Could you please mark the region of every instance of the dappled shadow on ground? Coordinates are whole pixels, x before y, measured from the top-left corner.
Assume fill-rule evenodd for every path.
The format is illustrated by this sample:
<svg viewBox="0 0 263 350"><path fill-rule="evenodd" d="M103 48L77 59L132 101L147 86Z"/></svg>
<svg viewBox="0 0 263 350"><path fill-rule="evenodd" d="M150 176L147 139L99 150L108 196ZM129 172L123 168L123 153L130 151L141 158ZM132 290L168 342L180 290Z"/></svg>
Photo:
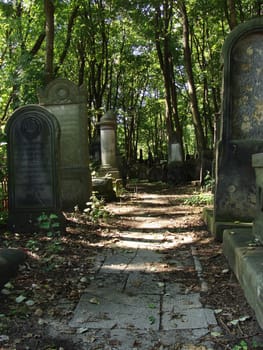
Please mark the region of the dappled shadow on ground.
<svg viewBox="0 0 263 350"><path fill-rule="evenodd" d="M202 207L198 206L193 207L185 203L185 199L191 197L196 190L193 186L170 188L163 184L147 183L128 185L128 191L118 202L107 204L106 208L112 215L107 221L93 224L81 213L66 213L67 221L67 231L58 235L53 234L48 236L43 234L13 235L3 230L0 236L0 246L23 247L27 249L30 257L20 273L6 293L1 295L0 300L1 304L0 335L6 335L6 340L0 343L3 349L55 349L61 346L64 350L81 349L81 335L70 334L71 330L66 326L79 299L91 282L107 256L123 252L127 253L127 262L134 257L139 248L142 257L146 248L161 252L163 256L163 263L147 261L147 253L141 264L150 268L159 282L174 281L182 281L189 292L197 292L201 294L203 304L218 310L217 320L224 333L220 336L214 335L213 340L219 349L230 349L242 339L251 344L256 333L261 336L261 332L236 280L231 272L222 253L221 244L214 241L207 231L201 218ZM203 276L207 282L208 288L205 292L200 289L200 281L194 268L191 247L195 248L203 267ZM59 335L52 338L46 335L50 325L45 323L46 317L64 325ZM116 272L124 273L125 267L117 264L107 266ZM247 315L246 321L235 325L230 322ZM142 267L139 263L129 266L138 272ZM17 304L16 299L21 295L25 297L25 301ZM185 261L184 265L177 264L180 259ZM161 345L152 349L161 349ZM27 306L26 301L31 301Z"/></svg>

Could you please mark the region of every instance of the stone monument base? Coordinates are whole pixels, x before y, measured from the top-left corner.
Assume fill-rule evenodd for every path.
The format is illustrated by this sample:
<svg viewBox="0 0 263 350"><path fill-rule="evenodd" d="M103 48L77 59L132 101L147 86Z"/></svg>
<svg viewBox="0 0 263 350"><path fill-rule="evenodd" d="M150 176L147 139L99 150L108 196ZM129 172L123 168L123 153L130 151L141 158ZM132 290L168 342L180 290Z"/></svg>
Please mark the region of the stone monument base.
<svg viewBox="0 0 263 350"><path fill-rule="evenodd" d="M209 232L213 235L216 240L222 242L223 240L223 234L224 230L229 229L229 230L237 228L242 228L251 229L253 224L251 223L253 222L230 221L223 221L215 220L214 215L213 209L204 208L203 213L203 219L205 223L207 226Z"/></svg>
<svg viewBox="0 0 263 350"><path fill-rule="evenodd" d="M263 276L262 272L263 258L263 246L258 244L258 242L253 234L252 229L239 229L235 228L228 230L224 230L223 237L223 251L231 268L235 274L240 284L244 291L244 294L248 302L254 311L258 322L261 328L263 328Z"/></svg>
<svg viewBox="0 0 263 350"><path fill-rule="evenodd" d="M117 200L116 193L113 188L113 183L112 178L106 177L97 177L92 179L92 191L95 192L96 192L96 194L99 198L103 198L106 202L113 201Z"/></svg>
<svg viewBox="0 0 263 350"><path fill-rule="evenodd" d="M53 233L58 232L62 233L65 232L66 226L66 220L61 212L47 211L41 210L43 211L36 211L31 213L23 211L17 211L13 214L14 213L9 213L8 224L8 229L13 233L22 233L26 234L33 233L46 233L51 232ZM44 215L48 216L46 220L44 218L41 222L41 217Z"/></svg>
<svg viewBox="0 0 263 350"><path fill-rule="evenodd" d="M117 179L121 178L119 170L117 168L105 167L101 167L98 172L99 177L107 177L115 179Z"/></svg>

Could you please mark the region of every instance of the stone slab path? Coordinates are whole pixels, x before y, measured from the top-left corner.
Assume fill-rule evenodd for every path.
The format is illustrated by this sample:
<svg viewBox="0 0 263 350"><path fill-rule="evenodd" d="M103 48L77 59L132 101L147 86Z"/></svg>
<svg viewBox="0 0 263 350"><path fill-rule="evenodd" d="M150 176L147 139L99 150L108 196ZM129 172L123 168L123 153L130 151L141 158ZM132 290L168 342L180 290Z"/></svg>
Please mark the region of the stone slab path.
<svg viewBox="0 0 263 350"><path fill-rule="evenodd" d="M114 209L116 214L126 221L126 225L114 232L115 238L98 259L94 269L94 274L90 284L80 300L69 323L69 327L76 330L81 336L86 349L117 349L121 350L152 349L214 349L211 334L220 332L213 310L201 304L200 293L207 287L202 277L202 267L195 252L193 231L184 232L175 230L172 214L159 216L158 210L174 205L172 196L153 195L149 196L136 194L136 199ZM191 220L191 213L183 219ZM196 282L193 289L193 275Z"/></svg>

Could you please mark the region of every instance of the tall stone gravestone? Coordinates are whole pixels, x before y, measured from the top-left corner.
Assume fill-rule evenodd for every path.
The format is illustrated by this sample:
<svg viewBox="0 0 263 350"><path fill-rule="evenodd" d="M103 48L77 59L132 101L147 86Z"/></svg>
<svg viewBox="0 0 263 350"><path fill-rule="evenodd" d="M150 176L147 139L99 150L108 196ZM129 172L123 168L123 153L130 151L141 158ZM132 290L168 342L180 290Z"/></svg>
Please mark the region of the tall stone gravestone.
<svg viewBox="0 0 263 350"><path fill-rule="evenodd" d="M252 157L252 165L255 171L256 181L256 207L255 218L253 224L253 233L256 238L263 244L263 153L259 153L257 154L253 154Z"/></svg>
<svg viewBox="0 0 263 350"><path fill-rule="evenodd" d="M55 115L59 122L61 131L60 145L61 151L61 177L62 205L64 210L73 210L76 205L83 209L90 199L91 193L91 176L89 166L89 155L88 132L87 127L88 123L88 119L86 107L87 100L85 90L79 87L70 81L60 78L48 84L45 89L39 92L39 102L53 114Z"/></svg>
<svg viewBox="0 0 263 350"><path fill-rule="evenodd" d="M60 209L61 206L58 168L59 166L59 126L55 117L49 112L40 106L34 105L29 105L16 110L7 122L6 129L8 144L8 180L9 202L9 228L14 232L33 232L37 230L37 225L38 219L44 211L47 214L56 214L61 224L64 222Z"/></svg>
<svg viewBox="0 0 263 350"><path fill-rule="evenodd" d="M263 18L259 18L240 25L233 30L226 39L223 49L224 68L223 85L223 99L220 132L216 153L216 181L214 215L214 232L216 236L221 235L222 221L230 225L237 222L253 221L256 207L255 174L251 162L252 154L263 152Z"/></svg>
<svg viewBox="0 0 263 350"><path fill-rule="evenodd" d="M176 134L174 133L169 143L168 148L168 163L174 162L178 162L182 163L183 159L182 155L182 151L181 146L177 139L178 139Z"/></svg>

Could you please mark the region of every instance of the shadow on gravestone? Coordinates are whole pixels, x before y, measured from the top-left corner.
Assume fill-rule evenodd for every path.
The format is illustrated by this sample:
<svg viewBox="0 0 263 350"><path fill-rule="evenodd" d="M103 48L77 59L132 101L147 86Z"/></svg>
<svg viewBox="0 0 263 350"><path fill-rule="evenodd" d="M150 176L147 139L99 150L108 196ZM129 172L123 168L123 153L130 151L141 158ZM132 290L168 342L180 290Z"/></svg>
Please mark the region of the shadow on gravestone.
<svg viewBox="0 0 263 350"><path fill-rule="evenodd" d="M216 180L214 214L215 226L221 222L252 221L255 215L256 205L256 195L255 174L251 162L252 154L263 152L263 70L262 66L263 56L263 18L258 18L239 25L228 35L223 48L224 67L223 88L223 100L219 139L217 144L216 159Z"/></svg>
<svg viewBox="0 0 263 350"><path fill-rule="evenodd" d="M90 199L92 190L91 179L91 175L89 167L89 154L88 131L87 98L85 89L76 85L72 82L63 78L58 78L49 83L43 90L39 91L39 103L55 115L59 123L61 131L60 145L61 157L61 184L62 206L63 210L69 210L73 211L76 205L83 210Z"/></svg>
<svg viewBox="0 0 263 350"><path fill-rule="evenodd" d="M39 228L38 219L44 214L49 215L54 214L57 218L60 230L64 230L64 218L60 210L61 206L59 179L58 173L59 165L59 137L60 133L58 123L56 119L52 114L42 107L35 105L28 105L17 109L9 119L6 126L6 131L8 143L7 153L8 159L8 182L9 204L9 229L13 232L38 232Z"/></svg>

